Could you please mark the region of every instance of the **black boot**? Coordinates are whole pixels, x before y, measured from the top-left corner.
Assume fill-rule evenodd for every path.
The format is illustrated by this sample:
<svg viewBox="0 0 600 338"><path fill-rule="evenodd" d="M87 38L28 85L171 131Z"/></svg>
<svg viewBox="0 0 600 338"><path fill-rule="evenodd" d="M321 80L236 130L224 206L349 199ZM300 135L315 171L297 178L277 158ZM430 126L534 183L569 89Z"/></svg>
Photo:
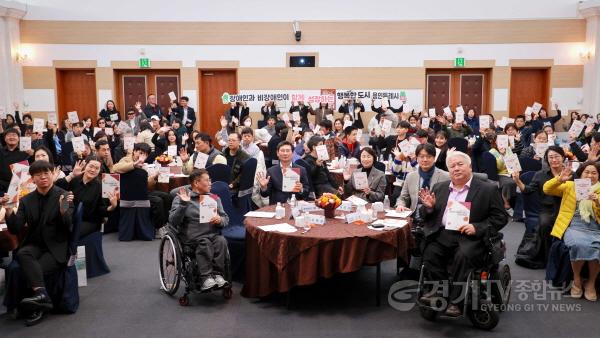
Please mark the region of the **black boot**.
<svg viewBox="0 0 600 338"><path fill-rule="evenodd" d="M23 311L29 313L39 311L48 311L52 310L53 306L52 302L45 289L46 288L40 288L35 291L34 296L27 298L21 299L20 306Z"/></svg>
<svg viewBox="0 0 600 338"><path fill-rule="evenodd" d="M37 324L41 322L45 316L46 312L45 310L38 310L30 313L25 319L25 325L29 327Z"/></svg>

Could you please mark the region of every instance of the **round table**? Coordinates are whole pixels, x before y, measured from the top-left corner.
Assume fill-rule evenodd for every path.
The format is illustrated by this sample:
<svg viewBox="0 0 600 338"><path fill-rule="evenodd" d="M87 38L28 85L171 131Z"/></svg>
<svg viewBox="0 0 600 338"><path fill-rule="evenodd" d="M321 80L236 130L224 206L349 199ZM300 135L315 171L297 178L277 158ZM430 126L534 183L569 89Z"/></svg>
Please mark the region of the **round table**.
<svg viewBox="0 0 600 338"><path fill-rule="evenodd" d="M263 297L276 292L287 292L295 286L315 284L319 278L328 278L337 273L346 273L356 271L366 265L379 265L382 261L399 258L406 263L409 257L409 250L414 247L414 242L410 229L410 223L401 228L385 231L371 230L365 225L347 224L341 219L327 219L324 225L315 226L303 235L301 230L291 233L267 232L262 230L257 226L281 223L295 224L293 220L288 220L290 209L286 207L286 218L280 220L273 218L255 218L249 217L245 218L246 234L246 279L242 291L242 296L252 298ZM276 206L268 206L258 210L273 212ZM324 214L321 210L310 212L314 214ZM344 215L342 211L336 210L336 215ZM381 212L380 217L385 215Z"/></svg>

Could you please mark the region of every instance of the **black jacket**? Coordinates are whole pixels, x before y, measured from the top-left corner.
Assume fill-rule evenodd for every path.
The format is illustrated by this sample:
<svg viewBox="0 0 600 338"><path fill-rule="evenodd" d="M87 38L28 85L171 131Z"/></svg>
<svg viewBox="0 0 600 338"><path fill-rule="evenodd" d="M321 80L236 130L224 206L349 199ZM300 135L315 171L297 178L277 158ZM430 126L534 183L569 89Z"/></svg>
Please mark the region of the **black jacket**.
<svg viewBox="0 0 600 338"><path fill-rule="evenodd" d="M271 167L267 170L267 174L270 178L266 191L261 191L261 196L265 197L269 197L269 204L272 205L278 202L284 203L291 197L292 193L290 192L282 192L282 186L283 178L281 166L279 164ZM307 200L310 190L310 186L307 177L306 171L303 167L296 164L292 164L292 168L299 168L300 172L300 180L302 184L303 191L295 193L297 200Z"/></svg>
<svg viewBox="0 0 600 338"><path fill-rule="evenodd" d="M193 128L195 124L196 120L196 116L195 111L192 107L187 107L187 115L188 123L191 124L192 129ZM174 113L176 118L178 118L183 124L184 116L184 108L180 106L179 106L175 112Z"/></svg>

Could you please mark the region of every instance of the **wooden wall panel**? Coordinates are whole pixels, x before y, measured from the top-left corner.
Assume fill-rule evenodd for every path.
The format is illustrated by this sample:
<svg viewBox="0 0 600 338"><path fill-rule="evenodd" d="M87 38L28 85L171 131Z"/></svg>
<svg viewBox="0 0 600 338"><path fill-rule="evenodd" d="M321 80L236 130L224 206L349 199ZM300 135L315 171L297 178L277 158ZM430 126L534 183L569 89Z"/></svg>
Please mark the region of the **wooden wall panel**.
<svg viewBox="0 0 600 338"><path fill-rule="evenodd" d="M24 89L56 89L56 72L54 67L37 67L25 66L22 68L23 72L23 81Z"/></svg>
<svg viewBox="0 0 600 338"><path fill-rule="evenodd" d="M304 89L327 88L349 88L347 87L378 89L398 88L409 89L425 89L425 68L409 67L402 68L334 67L328 68L238 68L238 81L240 90L249 89Z"/></svg>
<svg viewBox="0 0 600 338"><path fill-rule="evenodd" d="M584 65L556 65L551 68L551 88L579 88L583 87L583 77Z"/></svg>
<svg viewBox="0 0 600 338"><path fill-rule="evenodd" d="M368 45L391 44L457 44L585 42L586 21L582 19L543 19L539 20L432 21L387 21L383 22L351 21L330 22L318 21L300 22L302 33L302 42L296 42L292 34L292 22L187 22L184 26L179 22L146 22L44 21L22 20L20 25L21 43L80 44L119 44L210 45Z"/></svg>

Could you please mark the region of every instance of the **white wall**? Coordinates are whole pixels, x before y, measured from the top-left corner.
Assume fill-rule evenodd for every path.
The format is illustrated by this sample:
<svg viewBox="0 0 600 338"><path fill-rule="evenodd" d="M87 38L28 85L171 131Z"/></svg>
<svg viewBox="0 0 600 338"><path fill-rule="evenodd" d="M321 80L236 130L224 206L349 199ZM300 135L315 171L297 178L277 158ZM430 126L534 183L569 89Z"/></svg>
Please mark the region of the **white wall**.
<svg viewBox="0 0 600 338"><path fill-rule="evenodd" d="M277 0L231 0L225 1L197 0L101 0L19 0L29 5L25 20L77 20L118 21L123 20L146 21L282 21L305 20L464 20L554 18L573 18L577 16L577 0L505 0L501 1L479 0L422 0L418 1L384 0L373 1L343 0L305 0L296 2Z"/></svg>
<svg viewBox="0 0 600 338"><path fill-rule="evenodd" d="M196 60L240 60L240 67L286 67L286 52L304 51L309 52L319 52L319 67L423 67L423 60L451 60L458 56L457 50L460 46L467 63L471 60L496 60L496 66L508 66L510 59L553 59L556 65L569 65L582 64L578 54L585 43L539 43L534 44L422 45L366 46L287 46L253 45L226 46L154 45L147 46L137 45L66 45L44 44L26 44L22 46L29 56L25 66L52 66L52 60L98 60L98 67L109 67L111 60L137 60L140 56L139 52L141 48L145 49L147 57L154 61L167 60L181 60L184 67L195 67Z"/></svg>

